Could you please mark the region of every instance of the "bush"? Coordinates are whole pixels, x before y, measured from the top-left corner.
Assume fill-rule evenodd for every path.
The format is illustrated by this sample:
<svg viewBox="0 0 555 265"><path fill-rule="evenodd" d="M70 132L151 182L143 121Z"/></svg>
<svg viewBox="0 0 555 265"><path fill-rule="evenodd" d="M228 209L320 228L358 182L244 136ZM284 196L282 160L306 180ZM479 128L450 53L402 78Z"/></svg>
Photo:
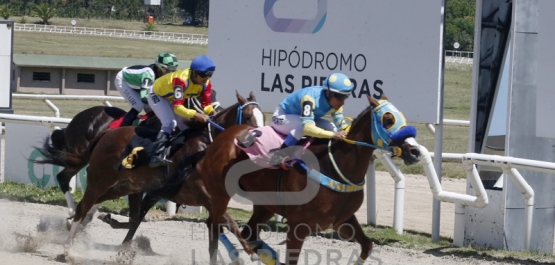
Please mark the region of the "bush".
<svg viewBox="0 0 555 265"><path fill-rule="evenodd" d="M143 28L144 31L157 31L156 27L154 23L146 23Z"/></svg>

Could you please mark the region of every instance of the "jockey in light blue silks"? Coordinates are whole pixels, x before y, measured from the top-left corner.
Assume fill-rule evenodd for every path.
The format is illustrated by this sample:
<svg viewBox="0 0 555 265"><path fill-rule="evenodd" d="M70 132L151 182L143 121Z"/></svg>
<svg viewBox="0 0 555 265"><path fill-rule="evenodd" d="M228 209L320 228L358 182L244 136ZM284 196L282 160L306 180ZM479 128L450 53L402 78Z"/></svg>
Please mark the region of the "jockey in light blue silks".
<svg viewBox="0 0 555 265"><path fill-rule="evenodd" d="M353 84L347 76L341 73L333 73L324 80L322 86L317 86L307 87L293 93L285 98L276 109L272 118L272 127L278 132L287 136L283 144L280 149L294 145L305 135L320 138L344 139L346 136L346 131L347 125L344 119L342 107L354 88ZM272 160L279 159L283 159L284 153L276 152ZM330 113L333 119L333 123L322 118L322 117Z"/></svg>

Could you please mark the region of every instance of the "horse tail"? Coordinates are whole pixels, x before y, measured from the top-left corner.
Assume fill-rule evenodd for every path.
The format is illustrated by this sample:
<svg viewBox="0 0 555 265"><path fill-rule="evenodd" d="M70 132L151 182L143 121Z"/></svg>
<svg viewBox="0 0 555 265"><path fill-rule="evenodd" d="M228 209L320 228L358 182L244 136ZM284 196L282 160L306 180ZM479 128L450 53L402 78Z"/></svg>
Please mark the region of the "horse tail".
<svg viewBox="0 0 555 265"><path fill-rule="evenodd" d="M54 130L51 135L50 138L50 139L52 143L52 147L58 150L62 150L66 149L65 138L65 132L66 128L61 128L63 129Z"/></svg>
<svg viewBox="0 0 555 265"><path fill-rule="evenodd" d="M51 164L61 166L67 168L82 168L88 163L90 156L97 142L106 131L102 132L90 142L88 147L84 150L80 152L73 152L66 150L64 142L62 141L63 137L61 130L55 130L52 134L50 138L45 138L42 148L36 148L42 155L45 158L41 160L32 160L32 162L39 164Z"/></svg>
<svg viewBox="0 0 555 265"><path fill-rule="evenodd" d="M181 188L184 182L191 174L196 167L197 163L205 156L206 150L202 150L187 157L181 160L177 166L178 170L173 173L171 177L167 178L161 184L146 190L146 193L155 197L164 198L171 198L177 194Z"/></svg>

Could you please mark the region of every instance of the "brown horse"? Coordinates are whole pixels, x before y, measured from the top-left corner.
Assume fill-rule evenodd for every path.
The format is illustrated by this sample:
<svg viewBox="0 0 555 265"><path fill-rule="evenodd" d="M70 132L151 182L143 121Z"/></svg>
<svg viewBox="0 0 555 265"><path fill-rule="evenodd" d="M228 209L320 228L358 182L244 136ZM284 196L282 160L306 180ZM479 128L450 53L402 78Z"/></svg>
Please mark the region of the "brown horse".
<svg viewBox="0 0 555 265"><path fill-rule="evenodd" d="M288 226L286 264L296 264L305 238L320 229L334 228L344 238L356 241L361 245L362 251L357 264L362 264L371 252L373 244L363 231L354 213L359 209L364 197L363 190L366 171L372 158L373 150L380 148L386 150L403 159L406 165L418 162L420 153L415 140L416 130L411 126L398 126L399 122L404 122L404 116L393 107L389 108L394 110L383 114L379 117L375 109L387 103L368 97L371 106L363 111L353 122L346 141L316 141L307 149L314 159L305 162L297 162L291 170L248 167L252 163L246 153L234 143L236 139L240 141L253 128L245 125L238 125L227 129L209 146L203 159L199 162L191 178L201 178L213 202L208 221L210 233L210 254L213 262L218 245L217 240L222 228L217 226L225 214L230 198L238 193L254 202L253 214L241 235L254 250L269 250L273 258L262 261L267 264L278 264L276 254L271 248L259 239L260 224L266 223L275 213L286 216ZM307 171L312 179L319 179L320 185L316 182L307 180ZM307 168L307 163L311 168L319 167L319 172ZM386 131L395 128L390 132Z"/></svg>
<svg viewBox="0 0 555 265"><path fill-rule="evenodd" d="M131 228L123 243L131 240L141 220L149 209L161 198L172 199L177 203L191 205L201 205L211 210L210 200L206 193L202 182L198 179L187 178L192 167L204 152L211 136L204 131L188 130L184 133L187 140L176 151L172 151L170 159L174 161L165 168L151 168L147 166L141 166L128 170L118 170L114 167L121 162L121 155L125 149L128 142L139 132L139 128L131 127L124 127L105 131L92 141L87 151L75 156L68 156L66 163L76 167L88 162L87 177L88 183L83 198L76 207L76 211L70 231L69 243L74 236L77 228L87 214L95 205L104 201L118 198L127 195L146 191L147 195L140 206L140 219L131 220ZM258 126L263 124L263 116L252 92L247 100L237 93L238 103L218 113L212 120L225 128L240 123L245 123L251 126ZM232 232L239 234L238 228L234 221L230 223L231 218L225 217L220 221L229 227ZM189 186L185 189L190 190L190 195L173 197L182 186ZM216 134L218 130L212 129L211 134Z"/></svg>
<svg viewBox="0 0 555 265"><path fill-rule="evenodd" d="M56 176L60 189L65 196L68 207L68 212L70 217L74 216L75 207L75 203L69 189L69 184L72 177L78 173L83 167L73 167L64 162L64 157L66 153L77 154L81 153L88 147L90 142L101 132L107 129L114 120L122 119L126 112L120 108L104 106L95 106L84 110L75 115L67 127L53 131L49 138L45 139L42 147L38 149L45 158L44 160L36 160L32 162L43 164L51 164L64 167ZM153 115L149 115L149 118L142 122L140 126L158 130L160 127L160 121ZM190 108L201 104L195 99L191 98L186 101L187 106ZM138 200L139 203L143 194L137 194L129 196L130 201ZM219 111L223 110L217 103L216 110ZM211 101L215 102L215 92Z"/></svg>

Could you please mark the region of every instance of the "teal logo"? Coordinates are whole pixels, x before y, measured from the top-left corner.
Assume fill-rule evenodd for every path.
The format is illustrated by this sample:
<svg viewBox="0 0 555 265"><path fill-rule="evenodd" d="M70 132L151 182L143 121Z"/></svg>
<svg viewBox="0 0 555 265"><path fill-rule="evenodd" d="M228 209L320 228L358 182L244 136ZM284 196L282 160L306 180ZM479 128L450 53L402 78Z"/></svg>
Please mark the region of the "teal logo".
<svg viewBox="0 0 555 265"><path fill-rule="evenodd" d="M45 172L41 175L35 174L35 163L32 161L39 160L44 160L45 158L37 149L33 149L29 157L28 162L28 168L27 172L30 183L32 183L38 187L43 188L47 187L51 179L54 179L55 185L60 186L56 178L57 175L60 171L60 167L56 165L52 165L52 172ZM82 190L86 189L87 182L86 181L86 171L88 166L78 172L77 176L81 184Z"/></svg>
<svg viewBox="0 0 555 265"><path fill-rule="evenodd" d="M300 33L307 34L313 34L319 31L323 26L326 20L327 12L327 0L318 0L317 14L314 18L310 20L304 19L299 19L277 18L274 13L274 6L278 0L265 0L264 7L264 14L265 20L269 28L276 32Z"/></svg>

